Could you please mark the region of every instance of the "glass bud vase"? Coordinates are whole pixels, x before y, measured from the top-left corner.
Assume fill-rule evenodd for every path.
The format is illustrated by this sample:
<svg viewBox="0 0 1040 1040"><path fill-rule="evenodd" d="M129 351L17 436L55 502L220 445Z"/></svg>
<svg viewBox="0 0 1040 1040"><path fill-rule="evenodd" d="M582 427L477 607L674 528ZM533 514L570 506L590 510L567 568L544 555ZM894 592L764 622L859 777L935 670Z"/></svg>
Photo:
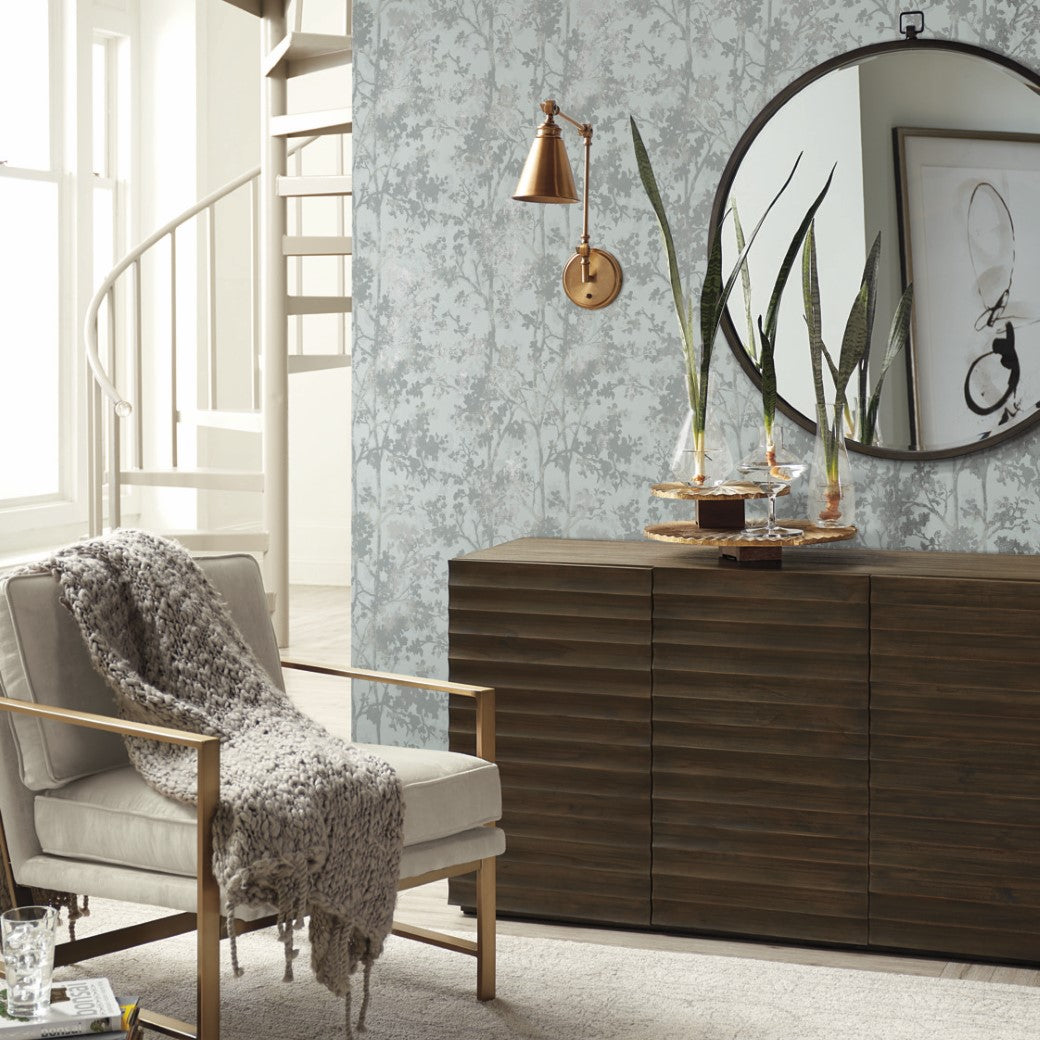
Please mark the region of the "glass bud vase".
<svg viewBox="0 0 1040 1040"><path fill-rule="evenodd" d="M854 475L846 445L846 417L840 403L829 402L826 407L827 426L817 429L808 487L808 520L816 526L828 528L854 526L856 522L856 492Z"/></svg>
<svg viewBox="0 0 1040 1040"><path fill-rule="evenodd" d="M734 464L732 453L719 423L713 420L710 409L704 432L699 434L694 429L694 415L691 408L687 412L672 454L669 472L672 480L694 487L713 487L724 482L732 476Z"/></svg>

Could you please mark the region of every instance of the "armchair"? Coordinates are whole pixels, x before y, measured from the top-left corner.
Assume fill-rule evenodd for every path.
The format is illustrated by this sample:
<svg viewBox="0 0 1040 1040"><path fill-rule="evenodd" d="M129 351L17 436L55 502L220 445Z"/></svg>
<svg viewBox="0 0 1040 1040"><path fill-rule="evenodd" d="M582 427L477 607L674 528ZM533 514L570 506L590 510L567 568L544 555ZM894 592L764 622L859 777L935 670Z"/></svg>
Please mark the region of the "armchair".
<svg viewBox="0 0 1040 1040"><path fill-rule="evenodd" d="M0 721L0 886L4 902L31 903L30 888L44 888L168 908L176 912L149 922L63 943L56 950L56 964L68 964L191 931L197 931L197 1017L194 1026L147 1009L141 1019L148 1028L184 1040L220 1040L219 944L231 928L240 933L274 924L274 917L247 906L230 923L222 914L221 894L211 871L211 825L219 797L220 742L217 738L110 717L112 697L91 665L76 624L59 603L56 580L50 575L16 575L0 581L0 707L7 721ZM495 994L495 857L505 850L504 834L494 825L501 815L501 794L494 754L494 690L371 671L279 660L259 570L251 556L235 554L197 561L225 600L240 630L277 685L284 689L282 667L420 688L476 700L477 756L385 746L367 748L389 761L403 782L405 802L405 828L399 890L475 871L477 878L477 942L394 922L394 934L469 955L477 959L477 999L490 1000ZM198 759L197 807L171 801L148 787L130 765L121 738L125 734L194 748Z"/></svg>

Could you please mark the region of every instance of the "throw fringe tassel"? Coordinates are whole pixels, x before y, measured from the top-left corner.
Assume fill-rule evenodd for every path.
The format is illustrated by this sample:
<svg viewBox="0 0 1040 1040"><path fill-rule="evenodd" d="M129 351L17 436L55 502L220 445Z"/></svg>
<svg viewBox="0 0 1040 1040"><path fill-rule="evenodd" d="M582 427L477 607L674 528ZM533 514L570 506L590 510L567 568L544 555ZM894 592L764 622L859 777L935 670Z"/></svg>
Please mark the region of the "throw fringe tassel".
<svg viewBox="0 0 1040 1040"><path fill-rule="evenodd" d="M76 923L80 918L90 917L89 896L84 896L81 901L78 895L65 892L32 888L32 897L38 904L55 908L60 914L62 910L66 910L70 942L76 940Z"/></svg>
<svg viewBox="0 0 1040 1040"><path fill-rule="evenodd" d="M364 965L363 988L363 998L361 1008L359 1013L357 1031L360 1032L365 1032L365 1020L370 1001L370 980L373 963L371 959L366 958Z"/></svg>
<svg viewBox="0 0 1040 1040"><path fill-rule="evenodd" d="M356 1034L366 1032L366 1017L370 1002L370 985L374 960L366 955L363 959L363 990L361 1006L358 1014L356 1030L352 1022L352 988L349 978L347 982L348 987L345 997L345 1040L356 1040ZM294 930L303 926L304 912L302 908L278 915L276 922L277 938L283 944L285 952L285 974L282 981L293 982L293 961L300 952L293 946ZM239 964L237 943L238 931L234 904L228 903L228 933L232 968L235 977L240 977L245 973ZM76 911L78 917L89 912L84 898L84 908ZM70 909L70 928L72 911Z"/></svg>
<svg viewBox="0 0 1040 1040"><path fill-rule="evenodd" d="M237 905L229 902L227 909L227 928L232 969L235 977L241 977L245 974L239 964L237 940L238 936L238 926L236 916Z"/></svg>
<svg viewBox="0 0 1040 1040"><path fill-rule="evenodd" d="M277 932L279 940L283 943L285 956L285 972L283 978L284 983L294 981L293 961L298 955L300 951L293 946L294 934L294 924L298 916L293 910L279 916L277 922Z"/></svg>

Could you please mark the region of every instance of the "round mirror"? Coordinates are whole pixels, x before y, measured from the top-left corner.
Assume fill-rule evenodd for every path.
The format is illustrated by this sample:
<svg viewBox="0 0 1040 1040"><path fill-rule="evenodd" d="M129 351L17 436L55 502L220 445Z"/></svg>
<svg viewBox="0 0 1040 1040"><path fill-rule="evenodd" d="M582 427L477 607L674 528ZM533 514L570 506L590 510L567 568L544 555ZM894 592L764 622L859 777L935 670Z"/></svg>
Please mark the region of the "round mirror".
<svg viewBox="0 0 1040 1040"><path fill-rule="evenodd" d="M722 227L723 271L731 270L738 254L736 229L751 230L801 153L795 178L764 223L729 302L722 328L744 369L760 384L758 318L766 313L780 267L799 226L834 166L834 178L814 220L823 341L836 363L875 237L881 234L873 334L864 366L853 373L846 390L849 401L867 415L877 394L874 430L860 422L850 448L890 458L939 458L970 452L1017 434L1040 420L1040 208L1040 76L1002 56L954 42L917 40L870 46L831 60L792 83L765 108L741 139L724 173L714 204L711 230ZM781 300L775 342L778 406L806 429L815 430L816 398L808 341L800 248ZM908 341L886 361L893 319L906 285L913 284L913 306Z"/></svg>

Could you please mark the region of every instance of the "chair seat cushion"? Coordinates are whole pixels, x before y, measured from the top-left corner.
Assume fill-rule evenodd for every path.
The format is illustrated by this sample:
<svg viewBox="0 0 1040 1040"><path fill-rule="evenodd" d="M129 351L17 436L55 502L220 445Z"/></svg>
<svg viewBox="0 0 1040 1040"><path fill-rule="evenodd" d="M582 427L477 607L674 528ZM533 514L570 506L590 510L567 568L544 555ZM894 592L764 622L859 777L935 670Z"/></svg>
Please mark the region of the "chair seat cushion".
<svg viewBox="0 0 1040 1040"><path fill-rule="evenodd" d="M132 767L119 767L36 795L34 806L36 831L45 854L194 877L196 872L195 809L161 795L148 786ZM385 746L358 745L388 761L402 780L405 804L404 843L406 847L448 837L501 818L501 793L497 766L482 759L457 753Z"/></svg>

